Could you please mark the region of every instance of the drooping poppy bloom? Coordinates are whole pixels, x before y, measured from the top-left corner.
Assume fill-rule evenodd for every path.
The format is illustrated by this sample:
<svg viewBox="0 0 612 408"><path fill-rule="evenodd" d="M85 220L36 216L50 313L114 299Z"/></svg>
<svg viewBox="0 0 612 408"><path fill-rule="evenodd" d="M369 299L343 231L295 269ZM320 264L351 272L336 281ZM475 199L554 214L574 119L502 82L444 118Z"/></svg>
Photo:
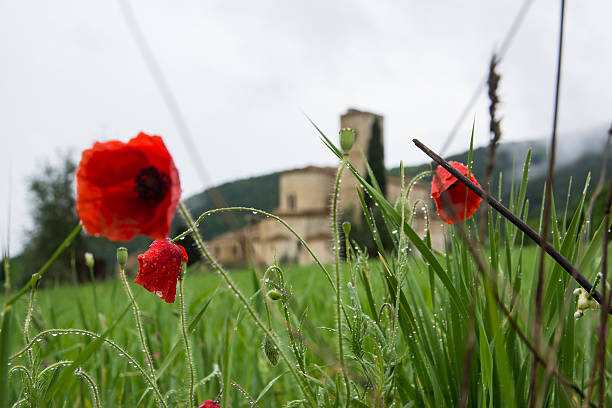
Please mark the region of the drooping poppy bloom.
<svg viewBox="0 0 612 408"><path fill-rule="evenodd" d="M114 241L128 241L138 234L143 234L155 239L162 239L168 236L172 219L177 208L181 193L179 175L172 158L160 137L141 133L127 143L119 141L96 142L91 149L84 150L76 174L77 193L76 210L85 230L92 235L103 236Z"/></svg>
<svg viewBox="0 0 612 408"><path fill-rule="evenodd" d="M482 200L479 196L470 190L454 176L440 165L438 167L432 181L431 192L431 196L434 200L437 209L437 213L442 220L449 224L454 224L470 218L476 211L479 207ZM460 172L467 177L468 170L466 166L459 162L453 161L448 163ZM480 185L471 172L470 180L480 187Z"/></svg>
<svg viewBox="0 0 612 408"><path fill-rule="evenodd" d="M200 408L220 408L220 405L211 400L207 400L207 401L202 402L199 407Z"/></svg>
<svg viewBox="0 0 612 408"><path fill-rule="evenodd" d="M180 245L174 244L167 238L163 240L155 240L146 252L138 256L139 266L138 274L134 282L142 286L146 289L162 298L167 303L174 303L175 299L177 281L180 277L180 273L183 262L187 262L188 258L185 249Z"/></svg>

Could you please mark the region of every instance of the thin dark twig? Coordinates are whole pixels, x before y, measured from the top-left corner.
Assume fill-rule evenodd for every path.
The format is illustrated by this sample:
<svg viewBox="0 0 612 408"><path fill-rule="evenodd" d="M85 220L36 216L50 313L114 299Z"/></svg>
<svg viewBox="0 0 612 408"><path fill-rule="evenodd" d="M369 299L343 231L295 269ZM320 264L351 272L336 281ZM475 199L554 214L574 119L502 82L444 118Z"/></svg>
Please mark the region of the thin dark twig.
<svg viewBox="0 0 612 408"><path fill-rule="evenodd" d="M562 59L565 6L565 0L561 0L561 8L559 29L558 52L555 92L553 124L549 155L547 176L545 190L545 196L542 227L542 237L546 240L548 239L553 185L554 179L554 171L556 151L556 139L557 127ZM533 330L534 332L534 343L537 350L539 350L540 344L542 313L542 307L545 263L544 248L542 247L540 255L535 298L535 314ZM537 375L537 364L535 359L532 364L532 368L530 384L530 407L535 407L538 392Z"/></svg>
<svg viewBox="0 0 612 408"><path fill-rule="evenodd" d="M607 275L607 250L609 239L610 214L612 203L612 182L611 180L609 188L606 206L605 217L605 225L602 250L602 295L604 300L600 320L600 330L601 328L599 343L600 376L599 391L599 407L603 407L605 384L605 377L606 373L605 369L606 349L608 329L607 322L607 317L604 311L610 307L610 303L612 299L612 292L606 296L608 282ZM612 125L609 130L609 141L612 136Z"/></svg>
<svg viewBox="0 0 612 408"><path fill-rule="evenodd" d="M462 183L476 194L488 202L487 203L516 226L537 244L542 247L556 262L560 264L567 273L582 287L588 292L592 290L592 285L588 279L566 258L561 254L547 241L528 225L497 200L488 194L480 187L475 184L453 167L444 159L430 149L417 139L412 139L417 147L454 176ZM593 297L600 305L603 301L601 295L596 289L593 293ZM612 310L607 311L612 315Z"/></svg>
<svg viewBox="0 0 612 408"><path fill-rule="evenodd" d="M605 378L606 374L605 369L606 349L608 329L607 322L607 316L604 311L609 308L612 295L606 296L608 282L607 275L607 250L609 238L610 214L610 210L612 203L612 182L611 180L607 199L605 215L605 224L602 249L602 294L604 301L602 308L600 320L600 336L598 346L598 358L600 367L599 370L599 407L603 407L605 384ZM609 132L612 136L612 127Z"/></svg>
<svg viewBox="0 0 612 408"><path fill-rule="evenodd" d="M489 71L489 76L487 81L488 87L488 93L490 101L489 111L490 117L490 128L491 136L489 144L489 155L485 175L485 188L490 195L490 186L491 176L495 162L495 154L498 143L501 138L501 120L497 118L496 114L499 101L499 96L497 92L498 87L501 76L496 71L497 65L499 61L496 54L494 54L491 59Z"/></svg>
<svg viewBox="0 0 612 408"><path fill-rule="evenodd" d="M599 381L599 404L603 404L603 393L605 381L605 347L607 332L607 320L604 312L605 308L602 307L600 321L600 328L601 330L596 348L596 353L589 379L585 404L591 400L595 382L595 376L598 370L600 374ZM604 307L610 303L610 297L606 298L607 282L607 249L609 238L610 208L612 204L612 179L610 182L605 210L604 223L604 230L602 240L602 267L601 277L603 282L602 287L602 294L604 301ZM609 130L608 144L612 135L612 126ZM600 183L602 182L601 178L604 173L603 168L600 177ZM591 203L594 201L592 198Z"/></svg>

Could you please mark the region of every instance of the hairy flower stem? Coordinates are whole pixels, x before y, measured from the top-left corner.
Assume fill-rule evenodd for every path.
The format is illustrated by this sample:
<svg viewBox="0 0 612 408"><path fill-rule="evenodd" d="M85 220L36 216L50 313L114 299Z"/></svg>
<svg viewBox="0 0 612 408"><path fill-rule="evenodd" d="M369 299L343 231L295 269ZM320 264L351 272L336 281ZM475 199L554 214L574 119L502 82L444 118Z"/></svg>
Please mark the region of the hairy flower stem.
<svg viewBox="0 0 612 408"><path fill-rule="evenodd" d="M230 289L237 297L252 318L255 323L270 339L270 340L278 350L281 357L285 362L296 381L300 389L310 406L316 406L313 401L313 396L306 388L300 375L281 347L273 332L267 328L263 321L259 317L247 299L232 280L228 273L214 258L206 247L200 234L192 218L184 204L180 201L179 209L188 226L191 230L197 245L204 256L213 267L222 277Z"/></svg>
<svg viewBox="0 0 612 408"><path fill-rule="evenodd" d="M289 312L287 303L289 299L283 297L282 302L282 307L291 346L296 359L298 362L300 369L303 373L307 373L304 365L303 357L298 348L294 338L294 331L291 325ZM282 270L276 266L282 288L286 288L286 284Z"/></svg>
<svg viewBox="0 0 612 408"><path fill-rule="evenodd" d="M394 313L394 322L392 329L392 339L391 344L395 352L395 342L397 330L397 324L394 324L399 321L399 312L401 293L402 280L401 277L401 270L402 260L404 259L405 255L402 249L404 245L404 228L399 228L398 250L397 253L397 263L396 267L397 271L396 278L397 286L396 291ZM407 193L405 193L405 179L403 161L401 161L400 164L401 190L400 197L406 197L406 199L400 199L401 225L403 226L405 222L405 204L407 200ZM433 303L433 296L432 301Z"/></svg>
<svg viewBox="0 0 612 408"><path fill-rule="evenodd" d="M185 304L184 291L184 280L183 278L179 280L180 303L181 315L181 326L182 334L185 350L186 355L189 367L189 396L190 406L194 406L195 402L194 388L195 378L194 365L191 347L188 330L188 324L186 320Z"/></svg>
<svg viewBox="0 0 612 408"><path fill-rule="evenodd" d="M25 319L23 333L24 339L24 343L27 344L30 342L30 328L32 317L35 300L36 290L38 285L36 282L31 288L31 290L28 307ZM28 350L28 359L31 367L29 368L33 369L34 360L33 357L32 350Z"/></svg>
<svg viewBox="0 0 612 408"><path fill-rule="evenodd" d="M333 242L335 264L336 286L336 330L338 337L338 344L340 364L346 387L347 403L348 407L350 399L350 385L345 366L343 344L341 313L342 306L341 291L341 282L339 262L340 241L339 236L338 214L339 192L340 183L342 174L349 156L345 153L338 168L334 189L332 207Z"/></svg>
<svg viewBox="0 0 612 408"><path fill-rule="evenodd" d="M129 286L125 273L124 266L120 264L120 275L126 292L130 300L132 307L139 336L140 343L146 359L146 362L152 377L155 382L155 376L152 358L149 351L144 334L140 317L140 311L132 292Z"/></svg>

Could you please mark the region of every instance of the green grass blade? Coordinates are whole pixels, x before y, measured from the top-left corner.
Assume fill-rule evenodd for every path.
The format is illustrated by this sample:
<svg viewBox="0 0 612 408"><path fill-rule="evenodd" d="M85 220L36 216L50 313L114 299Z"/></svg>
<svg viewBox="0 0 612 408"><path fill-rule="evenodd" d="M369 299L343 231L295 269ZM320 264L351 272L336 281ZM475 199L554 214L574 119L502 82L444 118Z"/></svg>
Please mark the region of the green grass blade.
<svg viewBox="0 0 612 408"><path fill-rule="evenodd" d="M13 323L13 311L11 306L6 306L2 316L2 320L0 336L0 401L9 401L9 378L8 369L9 371L8 359L10 354L10 350L13 337L12 327Z"/></svg>

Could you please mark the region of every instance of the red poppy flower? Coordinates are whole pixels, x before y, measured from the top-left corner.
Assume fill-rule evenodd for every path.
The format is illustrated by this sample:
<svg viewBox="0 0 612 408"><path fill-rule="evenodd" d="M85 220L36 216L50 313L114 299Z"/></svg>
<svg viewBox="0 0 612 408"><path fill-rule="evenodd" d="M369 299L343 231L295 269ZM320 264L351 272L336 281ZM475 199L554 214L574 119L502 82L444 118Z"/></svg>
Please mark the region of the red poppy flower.
<svg viewBox="0 0 612 408"><path fill-rule="evenodd" d="M166 303L174 303L175 299L177 281L180 277L180 273L183 262L187 262L188 257L185 249L181 246L173 243L167 238L163 240L155 240L146 252L138 256L139 266L139 272L134 282L140 285L164 299Z"/></svg>
<svg viewBox="0 0 612 408"><path fill-rule="evenodd" d="M440 165L438 167L432 181L431 192L431 196L434 200L437 209L437 213L442 220L449 224L454 224L470 218L476 211L479 207L482 200L479 196L469 189L454 176ZM466 166L459 162L453 161L448 163L460 172L467 177L468 170ZM480 185L471 172L470 180L480 187Z"/></svg>
<svg viewBox="0 0 612 408"><path fill-rule="evenodd" d="M173 160L160 137L141 133L126 144L120 141L96 142L91 149L84 150L76 174L77 193L76 210L85 230L92 235L100 235L114 241L128 241L138 234L143 234L155 239L165 238L170 233L170 226L180 198L181 190L179 176Z"/></svg>
<svg viewBox="0 0 612 408"><path fill-rule="evenodd" d="M220 405L211 400L207 400L200 404L199 408L220 408Z"/></svg>

